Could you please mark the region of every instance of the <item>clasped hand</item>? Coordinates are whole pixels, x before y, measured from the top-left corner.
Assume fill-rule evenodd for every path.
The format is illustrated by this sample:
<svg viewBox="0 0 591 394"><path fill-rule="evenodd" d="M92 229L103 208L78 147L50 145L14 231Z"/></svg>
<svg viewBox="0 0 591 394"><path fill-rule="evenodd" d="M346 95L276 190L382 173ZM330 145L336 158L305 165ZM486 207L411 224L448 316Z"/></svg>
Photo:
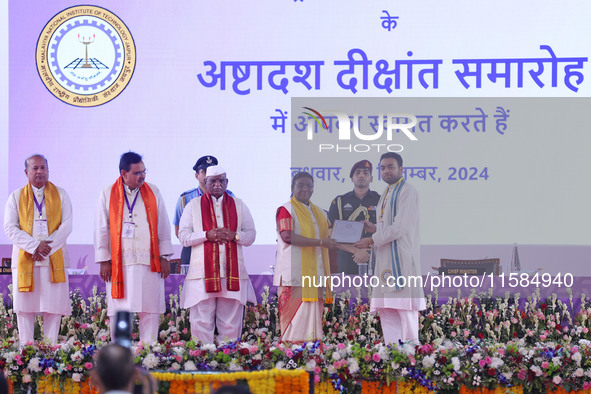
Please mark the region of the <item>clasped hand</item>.
<svg viewBox="0 0 591 394"><path fill-rule="evenodd" d="M235 240L236 232L230 230L222 227L219 228L213 229L206 232L206 237L209 241L218 243L222 243L229 242Z"/></svg>

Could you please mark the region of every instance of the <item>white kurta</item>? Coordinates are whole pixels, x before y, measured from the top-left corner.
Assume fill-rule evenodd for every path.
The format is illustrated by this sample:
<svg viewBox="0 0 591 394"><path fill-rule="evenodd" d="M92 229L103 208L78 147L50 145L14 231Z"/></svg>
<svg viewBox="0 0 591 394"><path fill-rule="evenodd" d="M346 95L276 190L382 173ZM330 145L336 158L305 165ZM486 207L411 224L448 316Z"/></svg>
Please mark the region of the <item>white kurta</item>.
<svg viewBox="0 0 591 394"><path fill-rule="evenodd" d="M224 245L219 248L220 266L220 275L222 279L222 292L209 293L205 292L204 268L204 244L207 239L202 227L201 204L201 196L191 200L184 210L179 225L179 239L184 247L192 247L190 265L181 296L181 307L189 308L197 304L202 300L212 298L225 298L238 300L241 304L245 305L248 299L248 290L251 285L244 261L242 247L253 245L256 235L254 221L246 205L239 199L234 197L238 219L237 224L239 239L237 243L240 280L240 291L228 291L226 287L226 254ZM224 196L217 199L213 198L217 224L219 228L223 226L222 203Z"/></svg>
<svg viewBox="0 0 591 394"><path fill-rule="evenodd" d="M422 286L406 286L399 290L388 286L387 278L393 276L393 264L397 254L401 268L401 277L421 276L420 255L419 198L416 189L410 184L405 182L401 189L395 206L396 214L390 226L389 219L392 215L392 208L390 204L394 187L390 185L382 194L377 207L378 213L377 231L372 236L375 245L376 263L374 273L380 280L380 286L372 288L371 310L374 311L379 308L387 308L418 311L425 308L424 292ZM394 248L394 241L396 241L396 248ZM394 283L390 279L390 284Z"/></svg>
<svg viewBox="0 0 591 394"><path fill-rule="evenodd" d="M4 222L4 231L13 244L12 259L13 307L15 313L36 313L43 312L67 315L71 314L71 305L69 297L69 289L68 276L66 271L66 282L58 283L52 283L48 280L42 280L49 277L50 263L49 258L35 262L34 276L35 284L33 292L18 292L18 255L20 249L33 255L42 240L49 240L53 241L50 245L52 249L50 255L54 254L57 250L62 249L64 262L64 267L69 267L69 259L66 244L66 240L72 230L72 207L68 194L61 188L56 186L60 197L62 214L60 226L49 236L42 236L37 233L37 228L33 225L33 234L30 235L20 228L18 209L20 196L23 188L18 189L11 194L6 204ZM38 202L42 202L45 186L39 189L32 187ZM45 202L42 206L42 219L47 220ZM34 218L38 218L38 212L36 206Z"/></svg>
<svg viewBox="0 0 591 394"><path fill-rule="evenodd" d="M126 195L131 206L136 195L138 195L133 211L132 220L135 226L134 238L122 238L121 242L123 265L124 291L124 299L113 299L111 295L111 282L107 282L106 288L108 312L108 316L114 316L118 310L127 310L132 312L165 313L164 282L159 273L151 272L150 265L150 231L144 203L139 189L131 190L124 184ZM95 259L97 263L111 260L109 209L112 184L104 189L100 196L95 216L95 229L94 233ZM147 184L152 190L156 199L157 205L158 238L160 256L168 256L173 254L170 225L163 199L157 187L152 184ZM122 221L128 221L129 209L124 202L123 216Z"/></svg>

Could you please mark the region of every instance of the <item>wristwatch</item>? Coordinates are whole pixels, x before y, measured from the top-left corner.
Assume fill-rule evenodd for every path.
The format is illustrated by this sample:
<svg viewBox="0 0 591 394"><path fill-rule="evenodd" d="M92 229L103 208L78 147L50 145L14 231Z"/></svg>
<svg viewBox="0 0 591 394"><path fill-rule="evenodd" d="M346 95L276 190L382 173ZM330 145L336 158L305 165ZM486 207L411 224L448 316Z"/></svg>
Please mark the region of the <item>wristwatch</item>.
<svg viewBox="0 0 591 394"><path fill-rule="evenodd" d="M239 234L240 233L236 232L235 233L234 241L239 241L240 237L239 238Z"/></svg>

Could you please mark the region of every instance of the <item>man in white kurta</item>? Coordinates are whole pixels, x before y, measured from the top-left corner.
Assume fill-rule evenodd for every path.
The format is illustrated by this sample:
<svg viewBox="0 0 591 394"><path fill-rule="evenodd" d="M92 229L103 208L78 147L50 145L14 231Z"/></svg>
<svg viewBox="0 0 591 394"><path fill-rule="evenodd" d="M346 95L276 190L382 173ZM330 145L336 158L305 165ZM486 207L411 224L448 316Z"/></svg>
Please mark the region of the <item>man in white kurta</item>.
<svg viewBox="0 0 591 394"><path fill-rule="evenodd" d="M206 343L214 343L214 332L216 325L218 330L218 340L223 341L239 340L242 331L243 313L247 300L249 281L248 273L245 266L242 247L251 245L257 237L253 219L247 207L241 200L226 193L227 180L225 170L220 166L212 166L207 169L206 188L206 195L192 199L183 212L179 227L179 238L183 246L192 247L190 265L185 281L181 297L181 307L190 309L191 332L193 339ZM231 243L235 243L237 254L237 273L232 274L239 288L230 289L228 281L230 258L226 249L231 250ZM211 198L215 218L213 228L206 232L204 224L202 199ZM235 231L231 229L229 224L225 222L224 199L234 199L237 223ZM215 266L215 252L219 258L215 275L220 286L214 290L208 288L205 282L212 282L213 278L208 278L206 265ZM206 256L207 246L215 244L214 252Z"/></svg>
<svg viewBox="0 0 591 394"><path fill-rule="evenodd" d="M47 208L45 202L45 193L49 174L47 161L42 155L33 155L25 161L25 172L29 180L29 184L13 192L10 196L5 206L4 229L6 234L13 244L12 261L13 309L16 314L20 341L21 345L34 341L34 320L36 314L41 314L43 318L44 334L52 343L56 343L59 332L62 315L71 315L67 269L69 262L66 246L66 240L72 230L72 206L68 195L62 188L56 187L61 203L61 222L58 228L50 234L46 226L47 220ZM27 233L22 227L19 221L19 203L22 193L30 185L35 199L33 221L32 234ZM34 266L33 271L33 290L29 292L19 291L18 278L18 262L20 249L32 256ZM65 281L55 283L51 283L51 266L50 259L58 250L62 250Z"/></svg>
<svg viewBox="0 0 591 394"><path fill-rule="evenodd" d="M380 165L381 178L389 185L382 195L377 206L378 221L375 226L367 221L366 226L367 230L374 233L371 238L364 238L355 245L359 247L375 245L376 261L374 273L379 279L380 286L372 288L371 310L379 312L385 342L397 344L399 340L403 342L409 341L418 342L419 336L419 311L425 308L424 294L421 281L407 281L412 277L419 278L421 274L420 257L419 200L417 190L403 179L402 158L397 153L389 152L381 156Z"/></svg>
<svg viewBox="0 0 591 394"><path fill-rule="evenodd" d="M144 342L155 342L158 338L159 314L165 312L164 280L170 273L169 257L173 254L170 223L162 197L156 185L145 183L146 170L140 156L131 151L122 156L120 166L122 186L126 198L122 208L123 210L120 240L124 294L123 298L114 298L111 283L113 269L111 265L114 250L111 242L110 201L113 189L119 182L105 188L100 196L95 218L95 261L101 264L101 276L106 282L108 315L111 321L111 338L114 339L115 327L115 316L117 311L128 311L137 313L140 319L139 328L140 340ZM147 186L151 189L156 202L157 234L151 234L146 207L140 188ZM155 272L151 266L152 255L151 246L151 239L157 239L161 272Z"/></svg>

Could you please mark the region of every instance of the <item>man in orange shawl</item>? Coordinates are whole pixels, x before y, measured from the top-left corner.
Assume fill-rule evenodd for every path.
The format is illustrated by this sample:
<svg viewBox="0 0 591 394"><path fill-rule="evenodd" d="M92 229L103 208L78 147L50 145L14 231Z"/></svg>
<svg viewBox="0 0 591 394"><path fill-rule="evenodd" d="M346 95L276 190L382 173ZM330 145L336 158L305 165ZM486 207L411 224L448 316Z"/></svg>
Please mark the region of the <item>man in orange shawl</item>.
<svg viewBox="0 0 591 394"><path fill-rule="evenodd" d="M146 170L141 156L133 152L127 152L120 157L120 176L114 184L107 187L101 194L95 217L95 261L101 265L100 272L102 279L106 281L108 314L111 320L111 338L114 339L116 312L122 310L138 313L140 320L139 327L140 341L153 342L158 339L159 314L165 312L164 288L164 279L170 275L169 259L173 252L171 241L171 230L164 202L156 186L145 182Z"/></svg>
<svg viewBox="0 0 591 394"><path fill-rule="evenodd" d="M56 343L62 316L71 314L67 268L70 264L65 246L66 240L72 230L72 209L70 200L66 192L48 181L49 173L47 160L41 155L33 155L25 160L25 173L29 181L27 185L13 192L6 203L4 225L6 234L13 244L12 263L13 309L17 316L19 339L22 346L34 340L34 320L36 314L42 314L44 321L44 334L52 343Z"/></svg>

